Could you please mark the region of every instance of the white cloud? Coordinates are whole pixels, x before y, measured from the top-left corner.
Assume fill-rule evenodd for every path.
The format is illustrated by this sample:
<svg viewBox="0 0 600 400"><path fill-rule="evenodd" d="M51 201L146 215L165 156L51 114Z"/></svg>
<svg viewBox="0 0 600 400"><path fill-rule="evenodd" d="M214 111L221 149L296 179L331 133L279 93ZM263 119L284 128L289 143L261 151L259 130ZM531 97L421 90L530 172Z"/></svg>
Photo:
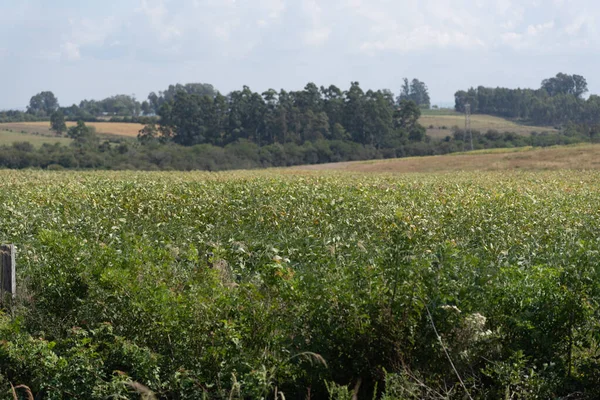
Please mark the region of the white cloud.
<svg viewBox="0 0 600 400"><path fill-rule="evenodd" d="M431 48L451 48L470 49L486 47L486 40L482 35L482 26L476 13L478 6L466 7L466 1L451 2L447 0L439 1L426 0L420 1L412 0L393 6L389 3L382 0L367 1L359 0L348 0L347 7L357 18L356 26L365 25L369 28L358 31L354 34L359 36L360 50L373 55L377 52L394 51L403 53Z"/></svg>
<svg viewBox="0 0 600 400"><path fill-rule="evenodd" d="M263 11L260 13L265 13L268 19L274 20L278 20L280 18L286 7L284 0L259 0L259 9Z"/></svg>
<svg viewBox="0 0 600 400"><path fill-rule="evenodd" d="M327 41L331 33L332 29L324 23L322 16L323 11L317 0L303 0L302 7L310 22L310 27L304 34L304 44L311 46L321 46Z"/></svg>
<svg viewBox="0 0 600 400"><path fill-rule="evenodd" d="M457 31L441 31L426 25L404 34L397 34L384 40L367 42L361 43L361 50L371 53L375 50L381 51L392 50L396 50L402 52L409 52L414 50L418 50L430 47L437 48L443 48L454 47L463 49L482 48L486 44L480 39L474 38Z"/></svg>
<svg viewBox="0 0 600 400"><path fill-rule="evenodd" d="M542 24L533 25L529 25L527 28L527 34L530 36L536 36L538 35L554 28L554 21L550 21Z"/></svg>
<svg viewBox="0 0 600 400"><path fill-rule="evenodd" d="M324 44L328 39L331 33L331 28L325 27L313 27L312 29L306 32L304 36L304 40L305 44L312 46L320 46Z"/></svg>
<svg viewBox="0 0 600 400"><path fill-rule="evenodd" d="M67 42L61 45L61 53L67 60L72 61L80 60L81 56L79 47L80 46L76 44L71 42Z"/></svg>
<svg viewBox="0 0 600 400"><path fill-rule="evenodd" d="M595 18L589 15L581 14L575 18L568 24L566 25L564 29L567 35L571 36L571 37L579 35L586 29L593 29L595 26Z"/></svg>
<svg viewBox="0 0 600 400"><path fill-rule="evenodd" d="M12 39L0 43L0 54L20 61L0 66L6 76L19 76L20 70L10 65L25 65L40 71L55 71L49 79L32 71L20 81L31 81L30 76L36 76L41 90L46 82L63 79L62 85L73 93L90 82L71 83L74 70L84 76L101 76L109 71L135 71L125 85L135 84L155 90L175 81L203 80L213 83L224 91L245 84L252 86L302 87L309 79L324 85L339 78L343 83L352 80L381 82L381 87L397 87L399 77L417 75L427 81L434 97L452 98L453 91L466 85L496 84L495 79L529 58L534 67L519 69L518 75L561 71L595 74L594 55L600 53L600 35L597 26L600 16L600 2L589 0L227 0L108 0L102 3L65 0L50 5L44 0L0 1L0 36ZM557 63L539 63L539 55L553 56ZM449 75L465 77L465 84L443 78ZM463 61L465 56L471 57L467 66ZM339 62L344 62L347 67L340 70Z"/></svg>
<svg viewBox="0 0 600 400"><path fill-rule="evenodd" d="M504 45L517 51L525 50L530 51L534 50L538 52L545 53L551 50L556 44L557 39L554 31L555 25L555 21L548 21L548 22L537 24L530 24L521 32L505 32L501 34L501 43Z"/></svg>
<svg viewBox="0 0 600 400"><path fill-rule="evenodd" d="M169 13L163 0L156 0L152 2L148 0L141 0L141 4L139 11L146 16L149 22L158 36L161 42L165 42L182 35L182 32L177 24L168 21Z"/></svg>
<svg viewBox="0 0 600 400"><path fill-rule="evenodd" d="M214 34L220 39L224 41L229 41L234 31L239 27L241 23L241 19L232 19L234 20L225 21L220 24L217 24L214 28Z"/></svg>

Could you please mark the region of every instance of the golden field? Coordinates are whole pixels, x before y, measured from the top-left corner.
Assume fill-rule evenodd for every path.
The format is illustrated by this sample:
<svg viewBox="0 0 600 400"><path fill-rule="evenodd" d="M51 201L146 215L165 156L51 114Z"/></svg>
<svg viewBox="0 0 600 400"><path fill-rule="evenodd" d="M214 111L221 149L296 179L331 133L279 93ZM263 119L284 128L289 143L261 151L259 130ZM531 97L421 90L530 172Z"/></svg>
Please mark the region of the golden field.
<svg viewBox="0 0 600 400"><path fill-rule="evenodd" d="M143 128L143 124L133 123L109 122L90 122L85 124L96 128L96 132L100 134L130 137L136 137L139 131ZM50 123L46 121L42 122L32 122L4 123L0 124L0 130L29 133L36 133L42 135L53 135L53 133L50 129ZM66 126L70 127L76 125L76 123L68 121Z"/></svg>

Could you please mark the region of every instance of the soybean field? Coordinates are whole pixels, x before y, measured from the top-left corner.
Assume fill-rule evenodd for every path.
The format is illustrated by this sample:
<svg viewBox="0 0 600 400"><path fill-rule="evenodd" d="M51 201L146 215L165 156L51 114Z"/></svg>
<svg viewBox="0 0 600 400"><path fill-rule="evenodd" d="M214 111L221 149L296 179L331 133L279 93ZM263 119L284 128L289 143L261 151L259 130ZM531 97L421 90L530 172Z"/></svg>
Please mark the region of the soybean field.
<svg viewBox="0 0 600 400"><path fill-rule="evenodd" d="M0 399L30 395L36 398L137 399L374 399L592 399L600 397L600 172L575 171L418 173L398 175L355 172L276 170L220 173L185 173L0 171L0 241L17 245L17 296L0 311Z"/></svg>

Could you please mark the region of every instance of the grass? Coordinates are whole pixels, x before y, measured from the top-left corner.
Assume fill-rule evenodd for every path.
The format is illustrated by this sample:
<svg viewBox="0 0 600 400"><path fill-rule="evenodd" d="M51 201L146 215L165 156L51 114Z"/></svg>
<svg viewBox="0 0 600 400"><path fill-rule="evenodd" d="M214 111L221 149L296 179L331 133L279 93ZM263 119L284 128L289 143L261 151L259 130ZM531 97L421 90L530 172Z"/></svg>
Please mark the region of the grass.
<svg viewBox="0 0 600 400"><path fill-rule="evenodd" d="M98 134L123 136L128 137L136 137L139 131L143 128L143 124L134 123L90 122L85 125L95 127ZM46 121L40 122L30 122L8 123L0 124L0 130L10 130L18 132L37 133L44 135L54 135L50 130L50 124ZM75 126L77 123L68 121L67 124L68 127Z"/></svg>
<svg viewBox="0 0 600 400"><path fill-rule="evenodd" d="M452 134L452 127L457 126L464 129L465 123L465 115L453 111L445 110L439 111L427 110L423 112L419 122L426 127L428 135L435 138L443 138ZM542 132L557 132L556 129L549 127L533 126L521 124L514 121L495 116L479 114L471 115L471 126L473 130L478 130L483 133L489 130L505 131L514 132L518 134L527 135L533 131ZM441 128L446 127L446 129Z"/></svg>
<svg viewBox="0 0 600 400"><path fill-rule="evenodd" d="M51 144L59 143L63 144L67 144L71 142L71 139L64 137L48 136L39 134L15 132L0 130L0 145L9 145L16 142L30 142L33 146L38 147L46 143Z"/></svg>
<svg viewBox="0 0 600 400"><path fill-rule="evenodd" d="M533 148L529 147L508 149L496 149L477 151L470 153L457 153L449 155L424 157L418 157L360 162L347 162L294 167L290 170L309 170L313 171L332 170L368 173L437 173L463 171L493 171L526 170L538 171L547 170L600 170L600 144L582 144L570 146L558 146L547 148Z"/></svg>
<svg viewBox="0 0 600 400"><path fill-rule="evenodd" d="M443 108L441 109L422 109L421 111L422 115L433 115L437 116L446 115L456 115L460 114L458 113L452 108Z"/></svg>

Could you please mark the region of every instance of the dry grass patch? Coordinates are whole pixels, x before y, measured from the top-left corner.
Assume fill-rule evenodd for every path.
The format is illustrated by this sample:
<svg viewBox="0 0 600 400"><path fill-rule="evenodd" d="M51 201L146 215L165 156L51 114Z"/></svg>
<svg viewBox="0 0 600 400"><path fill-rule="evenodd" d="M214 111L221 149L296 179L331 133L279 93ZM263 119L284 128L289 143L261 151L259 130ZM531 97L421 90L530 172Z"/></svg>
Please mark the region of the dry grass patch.
<svg viewBox="0 0 600 400"><path fill-rule="evenodd" d="M361 162L346 162L316 165L293 167L292 170L314 171L331 170L371 173L422 173L468 171L538 170L600 170L600 144L587 144L572 146L557 146L543 149L535 148L504 149L504 152L479 153L475 154L465 153L439 156L419 157Z"/></svg>
<svg viewBox="0 0 600 400"><path fill-rule="evenodd" d="M130 137L136 137L139 131L143 128L143 124L133 123L105 122L86 122L86 126L91 126L96 128L97 134L114 135ZM0 124L0 130L11 130L17 132L23 132L32 134L53 135L53 133L50 129L50 123L46 121L42 122L30 122L8 123ZM67 127L75 126L76 123L71 121L67 122Z"/></svg>
<svg viewBox="0 0 600 400"><path fill-rule="evenodd" d="M64 137L49 136L45 135L30 133L24 133L12 131L13 132L0 130L0 145L10 145L16 142L30 142L33 146L38 147L46 143L51 144L59 143L64 144L69 144L72 140L68 138Z"/></svg>
<svg viewBox="0 0 600 400"><path fill-rule="evenodd" d="M556 129L549 127L532 126L519 124L513 121L498 117L488 115L476 114L471 116L471 126L473 130L477 130L483 133L489 130L496 130L502 132L508 131L524 135L528 135L533 131L555 133ZM442 113L439 116L432 112L421 116L419 123L427 128L427 134L432 137L441 138L452 135L452 127L457 126L464 129L465 122L465 118L463 114L455 113L456 114ZM440 129L445 126L447 129Z"/></svg>

